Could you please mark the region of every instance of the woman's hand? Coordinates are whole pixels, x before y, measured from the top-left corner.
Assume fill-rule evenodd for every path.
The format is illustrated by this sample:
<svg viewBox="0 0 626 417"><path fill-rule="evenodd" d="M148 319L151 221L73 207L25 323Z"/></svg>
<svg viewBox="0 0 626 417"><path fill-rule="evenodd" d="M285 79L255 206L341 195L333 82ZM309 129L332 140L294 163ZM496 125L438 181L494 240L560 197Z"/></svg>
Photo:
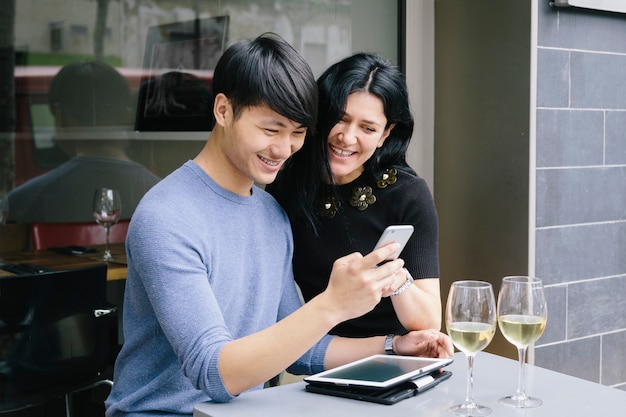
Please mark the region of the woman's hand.
<svg viewBox="0 0 626 417"><path fill-rule="evenodd" d="M404 267L402 269L396 272L393 276L393 280L388 287L384 289L382 297L387 297L391 296L394 292L407 283L408 272Z"/></svg>
<svg viewBox="0 0 626 417"><path fill-rule="evenodd" d="M394 352L399 355L406 355L428 357L433 357L446 358L452 356L454 352L453 344L449 336L435 329L408 332L406 335L395 337L393 343Z"/></svg>

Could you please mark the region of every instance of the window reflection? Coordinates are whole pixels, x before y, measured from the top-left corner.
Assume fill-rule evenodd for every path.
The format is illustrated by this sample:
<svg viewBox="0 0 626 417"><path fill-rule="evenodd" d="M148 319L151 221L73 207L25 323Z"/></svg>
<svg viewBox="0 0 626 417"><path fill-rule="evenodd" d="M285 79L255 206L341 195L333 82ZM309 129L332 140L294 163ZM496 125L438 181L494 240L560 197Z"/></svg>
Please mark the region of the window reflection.
<svg viewBox="0 0 626 417"><path fill-rule="evenodd" d="M131 160L129 153L128 132L131 125L131 92L128 81L113 67L101 61L78 61L64 66L52 79L48 93L48 106L54 120L53 140L56 146L69 159L60 165L12 190L8 195L9 209L9 221L20 223L49 222L92 222L91 199L96 188L114 188L120 192L122 199L122 219L131 217L137 204L145 192L159 181L159 177L140 164Z"/></svg>
<svg viewBox="0 0 626 417"><path fill-rule="evenodd" d="M212 73L204 76L194 74L183 71L170 71L143 82L139 90L137 102L137 115L135 121L135 130L140 131L211 131L213 123L212 107L213 103L213 95L209 87Z"/></svg>
<svg viewBox="0 0 626 417"><path fill-rule="evenodd" d="M367 27L376 37L396 39L397 3L386 0L360 0L356 8L350 0L168 0L15 0L15 36L13 42L15 61L15 126L0 126L0 132L15 132L14 136L0 137L0 141L11 140L13 163L0 167L0 193L6 192L65 164L77 155L59 140L56 119L50 110L48 91L51 80L62 67L72 62L100 60L112 65L128 82L131 96L127 120L107 129L105 139L102 129L74 129L72 146L89 138L93 144L114 138L117 146L122 144L126 159L141 166L157 178L162 178L198 153L204 144L211 126L202 120L207 110L205 99L211 101L210 90L211 68L202 68L216 60L223 49L242 38L252 39L263 32L272 31L286 38L307 60L317 76L329 65L352 53L360 39L352 40L353 26ZM177 48L167 43L156 49L151 32L175 28L174 32L162 37L170 41L183 30L183 43L188 41L189 25L195 29L197 24L204 35L216 28L203 26L207 22L220 20L224 25L217 25L222 44L215 53L214 43L205 44L205 48ZM384 5L389 11L389 16L367 16L368 4ZM155 97L174 107L146 107ZM137 186L131 191L138 199L146 189ZM203 97L196 106L189 105L187 100L197 96ZM393 51L377 51L393 58L397 52ZM4 78L0 70L0 84L12 81ZM186 117L192 117L193 123L180 123ZM156 60L155 51L166 53ZM2 8L0 15L7 13L8 8ZM207 46L214 51L207 56ZM180 111L188 108L190 115ZM88 210L85 218L92 220Z"/></svg>

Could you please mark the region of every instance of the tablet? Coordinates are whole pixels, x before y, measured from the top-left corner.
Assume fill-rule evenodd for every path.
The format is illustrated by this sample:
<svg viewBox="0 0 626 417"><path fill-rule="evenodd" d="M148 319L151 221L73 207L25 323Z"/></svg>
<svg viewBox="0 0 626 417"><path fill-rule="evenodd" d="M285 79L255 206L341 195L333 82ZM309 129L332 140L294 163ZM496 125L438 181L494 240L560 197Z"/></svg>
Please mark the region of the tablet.
<svg viewBox="0 0 626 417"><path fill-rule="evenodd" d="M345 385L381 388L386 388L405 381L411 380L438 370L452 363L453 358L429 358L378 354L329 370L305 377L304 381L310 383Z"/></svg>
<svg viewBox="0 0 626 417"><path fill-rule="evenodd" d="M316 383L310 384L306 384L305 389L308 392L352 399L388 405L392 405L402 400L416 396L434 387L449 378L453 373L449 371L439 370L392 386L388 388L380 388L356 386Z"/></svg>

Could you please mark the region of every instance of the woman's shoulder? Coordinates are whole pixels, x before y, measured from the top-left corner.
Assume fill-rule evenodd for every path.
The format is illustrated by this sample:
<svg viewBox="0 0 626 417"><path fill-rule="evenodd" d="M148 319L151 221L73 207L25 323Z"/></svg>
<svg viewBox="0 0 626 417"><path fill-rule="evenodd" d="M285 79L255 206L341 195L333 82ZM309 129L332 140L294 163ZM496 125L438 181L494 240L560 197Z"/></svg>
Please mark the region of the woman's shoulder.
<svg viewBox="0 0 626 417"><path fill-rule="evenodd" d="M432 201L433 197L428 185L425 180L413 171L400 168L388 168L376 181L375 192L379 195L381 199L390 200L396 202L393 204L400 204L404 201L407 204L422 204L426 201Z"/></svg>
<svg viewBox="0 0 626 417"><path fill-rule="evenodd" d="M401 167L390 167L385 170L375 178L376 188L383 189L389 188L391 190L408 187L415 188L424 188L428 189L428 185L425 180L412 170Z"/></svg>

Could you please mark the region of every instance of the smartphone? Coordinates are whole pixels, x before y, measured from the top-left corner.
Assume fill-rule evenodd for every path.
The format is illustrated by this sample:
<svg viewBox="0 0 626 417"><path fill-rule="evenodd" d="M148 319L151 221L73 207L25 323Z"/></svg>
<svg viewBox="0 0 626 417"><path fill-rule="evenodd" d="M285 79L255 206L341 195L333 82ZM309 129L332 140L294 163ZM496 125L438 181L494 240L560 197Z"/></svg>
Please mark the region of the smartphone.
<svg viewBox="0 0 626 417"><path fill-rule="evenodd" d="M398 258L412 234L415 228L411 225L391 225L386 228L379 239L374 248L374 250L387 244L392 242L396 242L400 244L400 248L385 260L393 260Z"/></svg>

